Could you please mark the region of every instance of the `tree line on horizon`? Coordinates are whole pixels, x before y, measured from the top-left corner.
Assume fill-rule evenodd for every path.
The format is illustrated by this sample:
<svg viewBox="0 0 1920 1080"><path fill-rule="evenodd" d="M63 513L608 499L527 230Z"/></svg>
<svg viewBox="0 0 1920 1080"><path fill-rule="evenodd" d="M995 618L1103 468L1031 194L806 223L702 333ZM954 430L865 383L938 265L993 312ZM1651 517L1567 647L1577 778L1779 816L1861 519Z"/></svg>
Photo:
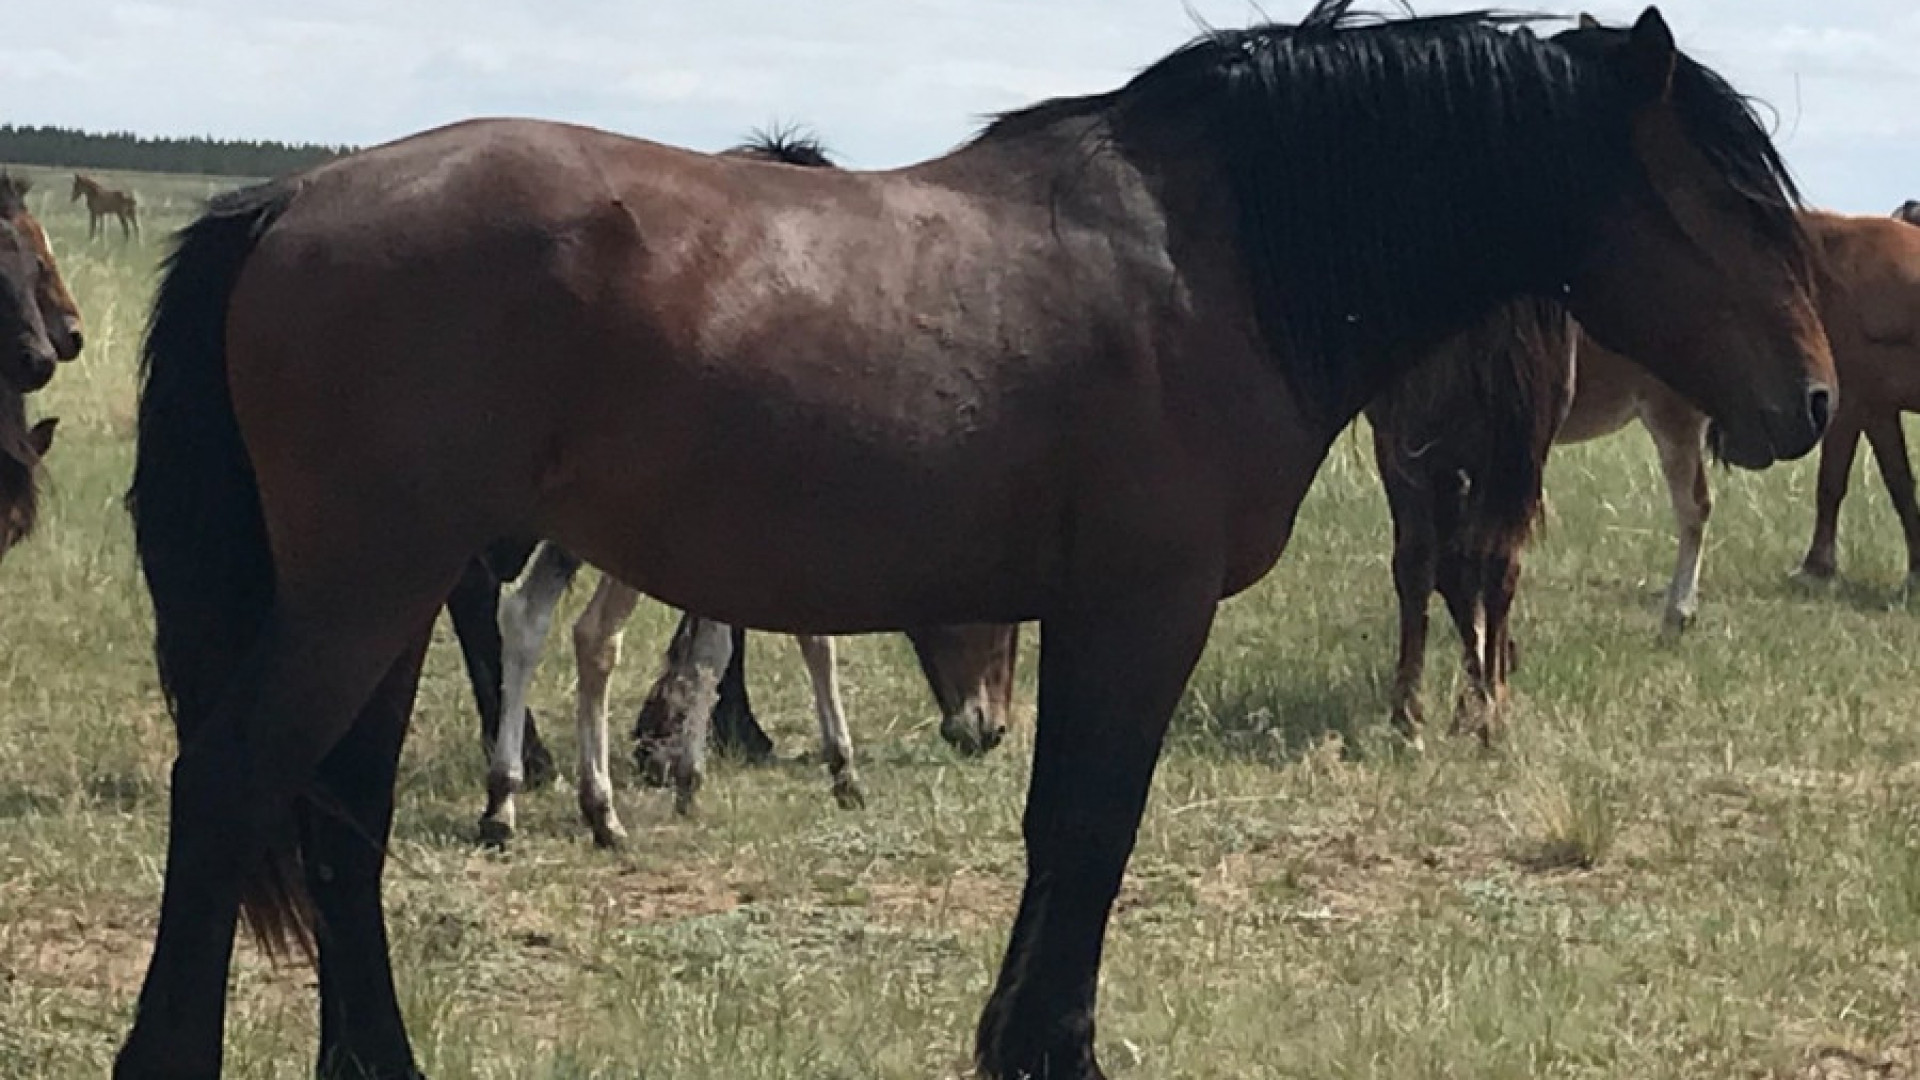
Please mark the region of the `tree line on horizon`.
<svg viewBox="0 0 1920 1080"><path fill-rule="evenodd" d="M146 137L127 132L97 133L60 127L0 124L0 161L24 165L264 178L297 171L351 152L353 147L316 144L292 144L271 140L232 140L203 137Z"/></svg>

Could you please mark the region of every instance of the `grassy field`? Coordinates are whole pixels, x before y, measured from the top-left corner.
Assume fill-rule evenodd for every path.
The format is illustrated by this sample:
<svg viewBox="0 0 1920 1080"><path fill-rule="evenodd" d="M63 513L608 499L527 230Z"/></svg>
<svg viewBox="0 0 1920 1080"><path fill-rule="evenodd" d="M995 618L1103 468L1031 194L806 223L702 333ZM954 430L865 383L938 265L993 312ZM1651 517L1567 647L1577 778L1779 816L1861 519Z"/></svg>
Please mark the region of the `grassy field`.
<svg viewBox="0 0 1920 1080"><path fill-rule="evenodd" d="M1176 724L1110 940L1100 1050L1117 1078L1910 1078L1920 1043L1920 620L1896 596L1904 564L1891 511L1865 459L1844 519L1841 583L1817 590L1788 580L1810 530L1811 461L1761 474L1718 474L1701 623L1680 644L1658 644L1659 596L1673 554L1665 495L1647 439L1633 433L1558 454L1549 473L1550 520L1529 564L1516 621L1524 652L1510 745L1494 755L1438 738L1421 759L1399 752L1384 723L1393 624L1384 502L1360 441L1344 439L1316 485L1290 553L1262 586L1227 604ZM850 640L842 663L871 809L836 810L820 769L796 761L764 771L721 766L697 821L673 821L664 794L625 787L619 799L633 842L619 855L592 850L564 792L522 801L522 841L504 855L474 845L482 769L458 656L444 632L432 655L405 759L388 902L401 987L422 1066L435 1078L660 1077L721 1080L957 1077L1018 896L1018 822L1030 750L1033 656L1023 656L1019 734L986 763L958 761L937 740L933 707L900 638ZM119 501L130 463L134 354L162 235L220 181L135 177L149 225L144 244L86 243L85 216L53 173L34 196L90 325L88 352L38 402L63 419L45 528L0 571L0 1079L102 1075L128 1023L157 908L172 743L148 659L148 617ZM272 967L243 944L229 1019L230 1076L308 1077L316 1030L311 972ZM789 760L811 748L810 702L793 645L773 637L754 644L755 697ZM634 708L671 626L667 613L649 605L631 627L615 702ZM565 756L571 663L553 656L534 697ZM1454 685L1454 643L1436 631L1428 702L1442 719Z"/></svg>

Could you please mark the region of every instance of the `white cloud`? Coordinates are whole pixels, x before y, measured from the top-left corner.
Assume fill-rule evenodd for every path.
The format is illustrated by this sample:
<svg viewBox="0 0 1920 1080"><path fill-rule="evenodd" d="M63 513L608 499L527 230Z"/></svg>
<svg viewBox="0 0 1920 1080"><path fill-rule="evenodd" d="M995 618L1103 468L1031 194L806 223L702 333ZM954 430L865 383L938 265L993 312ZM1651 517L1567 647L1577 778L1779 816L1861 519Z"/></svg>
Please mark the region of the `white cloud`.
<svg viewBox="0 0 1920 1080"><path fill-rule="evenodd" d="M727 0L305 0L295 8L244 0L110 1L97 6L86 30L0 42L0 96L10 122L367 144L472 115L517 113L577 121L708 149L730 143L748 127L780 120L808 123L857 166L888 166L940 153L967 135L985 114L1048 96L1108 89L1189 37L1195 28L1183 0L798 0L782 4ZM1877 213L1920 191L1920 10L1907 0L1671 0L1664 9L1686 48L1779 112L1782 144L1816 202ZM1245 0L1207 0L1192 8L1215 25L1234 25L1259 16ZM1625 22L1640 12L1639 0L1606 0L1591 7L1602 18ZM1290 18L1306 4L1267 1L1270 16ZM1482 5L1415 1L1424 12Z"/></svg>

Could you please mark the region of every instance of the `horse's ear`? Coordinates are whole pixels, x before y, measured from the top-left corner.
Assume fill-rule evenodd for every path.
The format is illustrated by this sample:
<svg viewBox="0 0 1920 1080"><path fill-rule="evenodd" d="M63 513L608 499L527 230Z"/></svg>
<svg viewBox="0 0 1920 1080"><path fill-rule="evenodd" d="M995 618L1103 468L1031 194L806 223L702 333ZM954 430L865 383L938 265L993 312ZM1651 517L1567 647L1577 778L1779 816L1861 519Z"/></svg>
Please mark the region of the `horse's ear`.
<svg viewBox="0 0 1920 1080"><path fill-rule="evenodd" d="M1673 80L1678 61L1678 51L1671 30L1657 7L1649 6L1634 24L1630 32L1627 51L1631 72L1637 83L1652 97L1665 101L1671 97Z"/></svg>
<svg viewBox="0 0 1920 1080"><path fill-rule="evenodd" d="M29 433L28 440L37 457L44 458L50 449L58 422L58 417L49 417L38 422Z"/></svg>
<svg viewBox="0 0 1920 1080"><path fill-rule="evenodd" d="M1583 30L1595 30L1603 28L1601 23L1590 14L1583 11L1578 15L1578 29Z"/></svg>

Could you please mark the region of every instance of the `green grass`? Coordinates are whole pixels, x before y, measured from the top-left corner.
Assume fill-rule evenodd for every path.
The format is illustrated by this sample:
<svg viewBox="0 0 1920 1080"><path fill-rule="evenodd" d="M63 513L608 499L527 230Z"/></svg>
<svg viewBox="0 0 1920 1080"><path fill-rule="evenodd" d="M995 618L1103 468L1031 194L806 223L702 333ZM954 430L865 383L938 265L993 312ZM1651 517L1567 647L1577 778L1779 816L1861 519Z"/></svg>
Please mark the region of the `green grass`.
<svg viewBox="0 0 1920 1080"><path fill-rule="evenodd" d="M1437 738L1424 759L1400 751L1384 725L1393 628L1384 503L1359 441L1342 440L1312 493L1290 553L1260 587L1226 605L1176 724L1109 943L1099 1036L1115 1077L1216 1078L1866 1077L1881 1058L1910 1063L1920 1022L1920 620L1895 600L1905 560L1878 480L1860 475L1843 521L1842 582L1814 590L1789 581L1810 529L1812 464L1717 476L1701 621L1677 645L1655 640L1672 552L1666 497L1646 438L1630 434L1558 453L1549 473L1551 519L1528 564L1516 622L1524 651L1509 745L1495 754ZM522 841L503 856L472 844L482 770L458 656L444 632L431 657L405 762L388 900L397 970L421 1062L435 1078L910 1078L959 1076L1020 887L1018 825L1031 742L1032 645L1023 660L1020 733L985 763L959 761L938 744L933 707L903 641L887 636L847 642L843 675L872 808L839 812L817 767L720 768L697 821L674 821L663 794L626 785L618 798L633 841L620 855L592 850L564 792L522 801ZM219 181L137 176L148 240L86 244L84 216L53 173L33 195L90 324L89 351L37 403L63 418L44 530L0 569L0 1079L102 1075L128 1020L156 914L171 739L148 660L148 618L118 500L129 469L135 350L162 235ZM309 1076L315 1028L310 972L271 967L242 945L229 1021L231 1076ZM789 758L813 742L807 685L792 644L768 637L754 643L755 699ZM632 625L614 698L623 713L636 706L672 623L649 605ZM553 655L534 695L561 752L569 754L570 663ZM1437 714L1452 697L1456 645L1436 629L1428 697Z"/></svg>

